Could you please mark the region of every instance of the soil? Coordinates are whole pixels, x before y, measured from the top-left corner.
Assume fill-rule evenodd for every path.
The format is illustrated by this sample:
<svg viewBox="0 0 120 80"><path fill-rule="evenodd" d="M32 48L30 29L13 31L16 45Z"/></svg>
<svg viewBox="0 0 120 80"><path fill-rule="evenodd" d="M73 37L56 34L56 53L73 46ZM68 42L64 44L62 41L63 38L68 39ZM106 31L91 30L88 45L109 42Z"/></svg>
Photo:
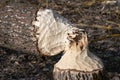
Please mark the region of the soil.
<svg viewBox="0 0 120 80"><path fill-rule="evenodd" d="M63 16L73 23L74 26L85 29L88 34L89 46L90 51L92 52L101 58L104 63L105 67L106 70L108 74L107 75L111 77L116 76L120 77L120 4L119 0L114 4L108 4L102 0L98 1L94 0L96 2L93 2L93 0L67 0L22 0L0 0L0 8L2 8L12 3L17 3L21 4L21 3L33 5L37 5L40 8L48 8L52 9L56 11ZM0 80L53 80L52 77L52 72L54 65L60 58L62 54L62 53L59 55L51 57L45 57L41 56L38 54L27 53L15 50L10 49L5 47L0 46Z"/></svg>

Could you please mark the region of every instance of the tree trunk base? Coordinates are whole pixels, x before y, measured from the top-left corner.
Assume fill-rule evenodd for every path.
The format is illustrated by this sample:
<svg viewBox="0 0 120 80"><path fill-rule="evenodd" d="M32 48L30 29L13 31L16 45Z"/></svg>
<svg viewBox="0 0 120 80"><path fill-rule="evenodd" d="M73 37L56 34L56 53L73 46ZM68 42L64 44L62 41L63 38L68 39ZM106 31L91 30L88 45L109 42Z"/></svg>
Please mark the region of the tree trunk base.
<svg viewBox="0 0 120 80"><path fill-rule="evenodd" d="M54 80L109 80L107 79L106 79L102 70L98 70L91 72L86 72L74 70L68 70L70 69L66 70L62 70L58 68L54 68L53 77L54 75Z"/></svg>

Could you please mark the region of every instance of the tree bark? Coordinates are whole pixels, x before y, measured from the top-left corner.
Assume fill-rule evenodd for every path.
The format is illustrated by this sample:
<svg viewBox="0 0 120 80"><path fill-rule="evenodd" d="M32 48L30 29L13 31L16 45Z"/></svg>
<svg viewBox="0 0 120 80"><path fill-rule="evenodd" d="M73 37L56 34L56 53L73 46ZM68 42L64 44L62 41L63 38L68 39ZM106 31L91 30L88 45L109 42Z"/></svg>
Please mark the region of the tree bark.
<svg viewBox="0 0 120 80"><path fill-rule="evenodd" d="M91 72L83 72L75 70L63 70L56 68L54 70L53 76L54 74L54 80L109 80L107 79L106 79L105 75L102 70L98 70Z"/></svg>
<svg viewBox="0 0 120 80"><path fill-rule="evenodd" d="M22 3L18 2L20 3L15 2L17 3L13 2L15 3L10 3L4 7L0 8L0 46L5 47L12 49L14 49L20 51L32 53L38 53L36 45L36 42L34 42L34 37L33 33L34 34L32 22L34 20L36 11L38 10L37 7L38 6L32 5L31 7L31 4Z"/></svg>

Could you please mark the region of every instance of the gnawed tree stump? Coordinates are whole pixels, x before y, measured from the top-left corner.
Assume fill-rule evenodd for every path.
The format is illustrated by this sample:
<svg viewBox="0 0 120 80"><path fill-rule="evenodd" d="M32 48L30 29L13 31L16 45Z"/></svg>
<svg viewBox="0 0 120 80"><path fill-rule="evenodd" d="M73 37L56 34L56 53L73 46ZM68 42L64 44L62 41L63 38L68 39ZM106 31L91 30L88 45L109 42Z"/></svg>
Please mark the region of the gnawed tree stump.
<svg viewBox="0 0 120 80"><path fill-rule="evenodd" d="M103 64L100 59L89 51L87 45L88 45L87 38L87 34L82 31L78 31L78 29L74 30L73 29L72 33L68 33L68 39L67 37L69 45L65 46L68 48L65 51L65 53L59 61L59 62L55 64L54 69L54 79L57 80L104 80L103 75Z"/></svg>
<svg viewBox="0 0 120 80"><path fill-rule="evenodd" d="M45 55L49 55L50 56L55 55L61 52L62 51L64 51L64 54L60 60L54 65L54 69L53 74L54 80L105 80L103 72L103 64L101 60L96 56L88 50L88 43L87 36L86 32L82 29L77 28L72 26L71 23L66 20L68 19L66 19L52 11L52 10L47 9L45 10L40 10L37 12L37 16L35 21L33 21L33 25L35 25L36 33L35 31L35 36L38 42L37 43L38 48L41 53Z"/></svg>

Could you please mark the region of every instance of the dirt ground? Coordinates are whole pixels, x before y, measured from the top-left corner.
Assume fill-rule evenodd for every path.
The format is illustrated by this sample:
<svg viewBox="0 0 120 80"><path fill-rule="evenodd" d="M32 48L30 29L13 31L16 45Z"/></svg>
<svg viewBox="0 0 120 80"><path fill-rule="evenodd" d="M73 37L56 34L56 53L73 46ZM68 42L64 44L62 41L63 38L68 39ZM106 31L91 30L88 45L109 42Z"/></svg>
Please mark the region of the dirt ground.
<svg viewBox="0 0 120 80"><path fill-rule="evenodd" d="M85 29L88 34L89 44L89 50L98 56L103 60L105 67L106 71L112 76L116 75L120 77L120 1L118 0L118 2L114 4L109 4L103 0L85 0L87 1L81 0L36 0L0 0L0 8L2 8L10 4L11 3L22 3L27 4L36 5L40 8L50 8L56 11L63 16L69 20L77 27ZM52 72L54 64L60 59L61 55L53 56L55 57L41 57L40 55L28 53L20 52L16 50L12 50L8 48L0 46L0 80L53 80L52 77Z"/></svg>

